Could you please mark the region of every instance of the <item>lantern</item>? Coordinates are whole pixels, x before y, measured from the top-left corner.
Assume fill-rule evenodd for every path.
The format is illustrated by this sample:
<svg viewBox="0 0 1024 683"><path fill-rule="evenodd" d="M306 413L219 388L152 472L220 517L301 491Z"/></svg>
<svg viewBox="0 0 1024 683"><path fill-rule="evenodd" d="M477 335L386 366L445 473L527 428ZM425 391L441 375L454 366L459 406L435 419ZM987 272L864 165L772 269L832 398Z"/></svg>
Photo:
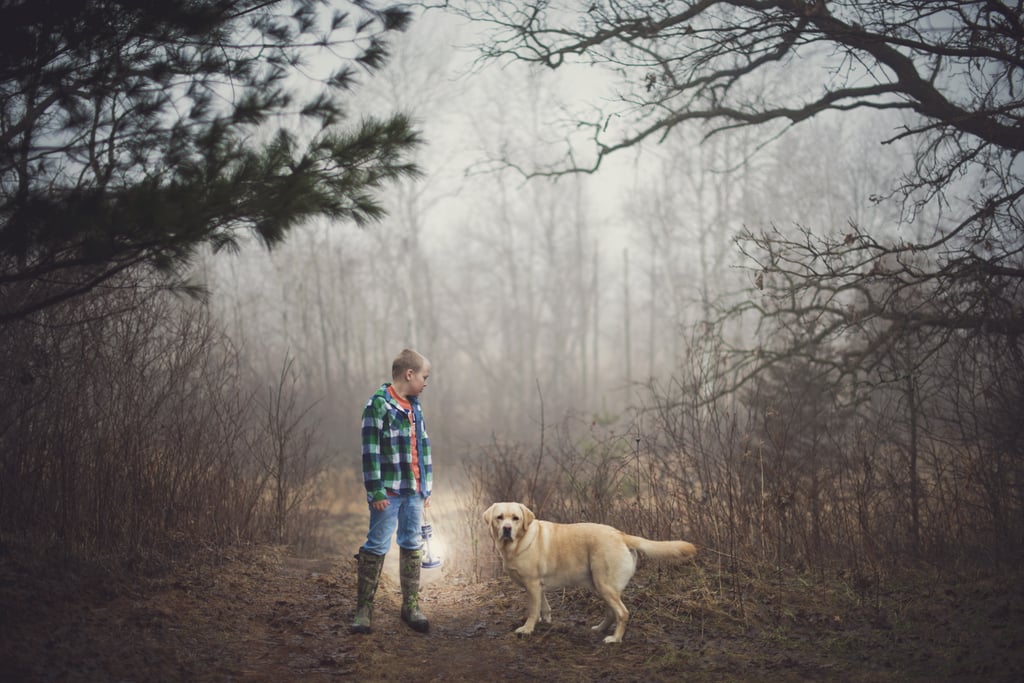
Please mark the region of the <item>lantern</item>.
<svg viewBox="0 0 1024 683"><path fill-rule="evenodd" d="M422 568L426 569L440 567L442 563L441 559L433 555L430 542L432 535L432 526L426 518L424 518L424 523L421 527L421 535L424 546L424 552L422 558Z"/></svg>

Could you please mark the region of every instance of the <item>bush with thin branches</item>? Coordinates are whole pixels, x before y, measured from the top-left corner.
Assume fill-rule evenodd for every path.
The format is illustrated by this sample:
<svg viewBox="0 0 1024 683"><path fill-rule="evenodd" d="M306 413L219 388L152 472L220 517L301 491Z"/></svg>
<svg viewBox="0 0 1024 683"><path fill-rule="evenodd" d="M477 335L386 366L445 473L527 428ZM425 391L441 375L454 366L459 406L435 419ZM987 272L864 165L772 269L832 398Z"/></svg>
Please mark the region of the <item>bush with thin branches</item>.
<svg viewBox="0 0 1024 683"><path fill-rule="evenodd" d="M5 534L75 555L160 558L186 553L198 547L252 541L302 542L296 533L315 533L308 524L300 524L325 462L286 368L265 396L257 380L247 374L238 349L215 327L203 306L158 292L142 280L125 277L116 289L93 293L73 308L56 307L35 321L6 324L0 375L0 493L0 526Z"/></svg>

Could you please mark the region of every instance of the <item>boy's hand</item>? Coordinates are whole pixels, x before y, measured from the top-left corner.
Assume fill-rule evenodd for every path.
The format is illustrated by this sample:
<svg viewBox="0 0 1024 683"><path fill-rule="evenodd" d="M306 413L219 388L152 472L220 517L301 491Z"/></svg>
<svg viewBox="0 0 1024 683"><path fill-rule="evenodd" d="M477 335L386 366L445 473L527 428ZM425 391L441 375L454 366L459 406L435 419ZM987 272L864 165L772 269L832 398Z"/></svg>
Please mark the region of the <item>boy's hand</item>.
<svg viewBox="0 0 1024 683"><path fill-rule="evenodd" d="M374 510L379 512L385 510L388 506L390 502L386 499L371 502L370 505Z"/></svg>

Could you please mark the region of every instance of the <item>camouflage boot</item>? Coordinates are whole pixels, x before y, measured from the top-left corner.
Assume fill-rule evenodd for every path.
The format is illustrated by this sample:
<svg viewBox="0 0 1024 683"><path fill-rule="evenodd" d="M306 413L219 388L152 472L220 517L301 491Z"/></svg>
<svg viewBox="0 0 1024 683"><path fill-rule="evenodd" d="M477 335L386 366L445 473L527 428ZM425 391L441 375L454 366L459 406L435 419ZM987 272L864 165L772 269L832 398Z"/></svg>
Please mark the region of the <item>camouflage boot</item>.
<svg viewBox="0 0 1024 683"><path fill-rule="evenodd" d="M418 605L422 551L402 548L400 556L400 577L402 596L401 618L412 628L418 632L425 633L429 630L429 622L420 610Z"/></svg>
<svg viewBox="0 0 1024 683"><path fill-rule="evenodd" d="M350 630L354 633L370 633L374 598L378 585L384 562L385 555L376 555L361 549L357 556L358 562L357 605L356 613Z"/></svg>

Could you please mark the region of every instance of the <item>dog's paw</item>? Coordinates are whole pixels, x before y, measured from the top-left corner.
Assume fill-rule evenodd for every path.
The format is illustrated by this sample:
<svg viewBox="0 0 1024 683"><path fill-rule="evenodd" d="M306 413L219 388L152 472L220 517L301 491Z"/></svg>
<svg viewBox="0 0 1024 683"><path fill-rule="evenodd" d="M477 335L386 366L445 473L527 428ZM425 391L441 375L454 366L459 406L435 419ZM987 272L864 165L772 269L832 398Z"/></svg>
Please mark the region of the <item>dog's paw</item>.
<svg viewBox="0 0 1024 683"><path fill-rule="evenodd" d="M515 629L514 633L519 636L530 635L532 634L534 630L532 626L528 627L527 624Z"/></svg>
<svg viewBox="0 0 1024 683"><path fill-rule="evenodd" d="M613 635L608 635L610 636L605 637L603 641L605 643L616 643L621 642L621 640Z"/></svg>

